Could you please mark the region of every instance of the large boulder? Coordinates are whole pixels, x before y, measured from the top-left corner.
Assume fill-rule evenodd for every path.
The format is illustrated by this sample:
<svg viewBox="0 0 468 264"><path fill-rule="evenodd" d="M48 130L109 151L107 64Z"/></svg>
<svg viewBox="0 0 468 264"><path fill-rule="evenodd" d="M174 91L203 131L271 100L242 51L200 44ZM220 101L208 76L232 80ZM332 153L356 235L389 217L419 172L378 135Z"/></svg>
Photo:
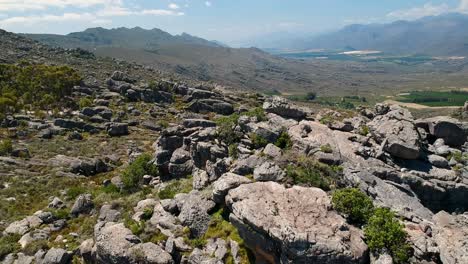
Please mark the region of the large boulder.
<svg viewBox="0 0 468 264"><path fill-rule="evenodd" d="M189 194L184 196L180 203L180 214L177 216L182 224L189 227L191 232L191 235L195 237L201 237L208 230L208 225L211 220L209 213L215 207L215 203L212 200L204 198L201 192L193 191Z"/></svg>
<svg viewBox="0 0 468 264"><path fill-rule="evenodd" d="M221 100L215 99L198 99L200 100L195 100L190 104L188 108L192 111L198 113L204 113L213 112L219 114L225 115L229 115L233 113L234 109L232 105L231 104Z"/></svg>
<svg viewBox="0 0 468 264"><path fill-rule="evenodd" d="M461 125L459 121L453 118L444 116L435 117L421 120L418 120L417 123L418 127L424 128L431 135L436 138L444 139L445 143L448 145L457 147L462 145L466 142L467 136Z"/></svg>
<svg viewBox="0 0 468 264"><path fill-rule="evenodd" d="M146 243L142 244L139 238L132 234L130 230L125 227L123 223L101 222L95 225L96 257L97 263L122 264L147 263L156 264L172 264L173 262L172 257L159 246L152 243Z"/></svg>
<svg viewBox="0 0 468 264"><path fill-rule="evenodd" d="M66 264L70 263L72 256L73 255L69 253L63 249L59 248L51 248L46 254L42 262L40 263L45 264Z"/></svg>
<svg viewBox="0 0 468 264"><path fill-rule="evenodd" d="M391 154L392 156L404 159L419 159L421 148L420 136L414 124L412 116L409 111L398 106L391 106L390 111L383 115L375 117L368 125L375 139L384 146L384 150Z"/></svg>
<svg viewBox="0 0 468 264"><path fill-rule="evenodd" d="M273 182L246 184L230 191L226 197L226 204L231 211L230 220L239 230L240 234L248 245L254 247L268 255L277 262L286 263L365 263L368 259L368 249L362 238L361 230L347 224L345 220L336 212L331 209L331 201L323 190L316 188L305 188L297 186L287 189L281 185Z"/></svg>
<svg viewBox="0 0 468 264"><path fill-rule="evenodd" d="M70 212L71 215L76 217L77 216L81 214L87 214L91 212L91 211L94 207L94 203L93 203L91 194L82 194L80 195L79 195L74 204Z"/></svg>
<svg viewBox="0 0 468 264"><path fill-rule="evenodd" d="M304 119L307 115L306 111L290 103L287 99L278 96L274 96L271 100L267 101L263 104L263 109L268 113L273 113L278 115L282 117L296 119Z"/></svg>
<svg viewBox="0 0 468 264"><path fill-rule="evenodd" d="M114 137L122 136L127 135L129 134L128 125L129 124L123 123L111 123L107 125L107 132L109 136Z"/></svg>
<svg viewBox="0 0 468 264"><path fill-rule="evenodd" d="M229 190L236 188L242 184L246 184L251 182L251 180L244 176L239 175L232 173L226 173L221 176L213 185L213 200L217 203L222 204L224 203L224 199Z"/></svg>
<svg viewBox="0 0 468 264"><path fill-rule="evenodd" d="M283 179L286 175L286 174L279 166L272 162L265 162L260 166L255 168L253 174L255 180L258 181L279 181Z"/></svg>
<svg viewBox="0 0 468 264"><path fill-rule="evenodd" d="M435 225L433 232L435 240L439 248L441 263L468 263L468 215L466 214L455 216L449 214L443 211L441 211L433 217Z"/></svg>

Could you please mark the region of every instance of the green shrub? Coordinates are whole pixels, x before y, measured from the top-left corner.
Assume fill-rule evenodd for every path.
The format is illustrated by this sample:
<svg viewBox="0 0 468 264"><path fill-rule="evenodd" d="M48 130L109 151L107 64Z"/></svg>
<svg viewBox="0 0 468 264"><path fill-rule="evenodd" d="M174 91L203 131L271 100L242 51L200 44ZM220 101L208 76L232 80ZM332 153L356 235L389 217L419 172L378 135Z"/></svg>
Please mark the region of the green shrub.
<svg viewBox="0 0 468 264"><path fill-rule="evenodd" d="M291 148L293 144L291 139L289 135L286 131L283 131L280 135L279 137L275 143L276 146L282 149L289 149Z"/></svg>
<svg viewBox="0 0 468 264"><path fill-rule="evenodd" d="M0 156L4 156L8 155L13 151L13 147L11 139L4 139L0 141Z"/></svg>
<svg viewBox="0 0 468 264"><path fill-rule="evenodd" d="M79 85L82 79L76 71L66 66L56 66L38 65L23 63L19 65L14 65L0 64L0 93L4 99L0 99L0 106L14 108L9 102L12 98L16 98L19 103L23 105L29 105L35 109L50 109L65 106L71 102L66 100L67 96L71 95L73 86ZM9 95L7 98L5 94Z"/></svg>
<svg viewBox="0 0 468 264"><path fill-rule="evenodd" d="M142 234L141 233L141 237L142 241L146 243L149 242L156 244L158 244L164 241L167 241L168 237L162 233L159 229L160 228L155 228L155 231L153 232L146 232Z"/></svg>
<svg viewBox="0 0 468 264"><path fill-rule="evenodd" d="M250 138L252 142L254 148L257 149L265 147L269 142L266 139L259 135L254 133L251 133L250 136Z"/></svg>
<svg viewBox="0 0 468 264"><path fill-rule="evenodd" d="M311 101L315 100L317 96L318 95L314 92L308 92L306 95L306 100Z"/></svg>
<svg viewBox="0 0 468 264"><path fill-rule="evenodd" d="M156 123L163 128L168 128L170 124L169 123L167 120L160 120Z"/></svg>
<svg viewBox="0 0 468 264"><path fill-rule="evenodd" d="M267 120L265 112L263 108L261 107L256 107L247 112L242 115L245 115L251 117L256 117L257 121L260 122L265 121Z"/></svg>
<svg viewBox="0 0 468 264"><path fill-rule="evenodd" d="M22 249L22 252L27 255L33 256L36 252L42 249L44 250L48 250L49 249L48 242L47 240L43 239L39 240L36 240L29 243Z"/></svg>
<svg viewBox="0 0 468 264"><path fill-rule="evenodd" d="M191 178L187 178L189 179L185 179L175 180L173 181L168 183L166 187L159 191L158 196L161 199L173 199L177 193L188 193L193 190L192 189L193 182Z"/></svg>
<svg viewBox="0 0 468 264"><path fill-rule="evenodd" d="M121 178L124 185L125 189L130 191L138 188L142 180L144 175L148 175L157 176L158 174L158 170L157 166L151 163L152 157L148 154L142 154L133 162L126 168L122 174Z"/></svg>
<svg viewBox="0 0 468 264"><path fill-rule="evenodd" d="M407 235L402 224L396 218L394 213L387 208L377 208L369 219L368 224L365 226L364 231L366 242L370 250L377 253L387 250L392 257L395 263L407 263L411 253L411 248L407 241Z"/></svg>
<svg viewBox="0 0 468 264"><path fill-rule="evenodd" d="M154 212L154 209L151 207L146 207L145 209L144 207L143 213L141 217L142 219L146 221L150 219L151 219L152 216Z"/></svg>
<svg viewBox="0 0 468 264"><path fill-rule="evenodd" d="M85 187L81 186L72 186L74 187L70 187L67 191L67 194L68 198L72 200L76 199L79 195L86 193L88 191Z"/></svg>
<svg viewBox="0 0 468 264"><path fill-rule="evenodd" d="M291 162L286 169L287 174L287 178L292 181L293 184L306 186L311 187L316 187L320 188L324 190L329 190L334 187L339 179L342 169L340 166L329 166L325 164L316 161L310 158L306 157L302 157L295 161Z"/></svg>
<svg viewBox="0 0 468 264"><path fill-rule="evenodd" d="M239 251L239 255L241 259L241 263L253 263L252 258L249 251L246 246L237 229L228 221L225 219L229 216L222 208L220 210L214 213L210 222L208 229L202 238L194 241L192 239L192 245L195 246L201 247L205 245L207 239L221 238L225 240L225 241L232 240L238 243L240 249ZM231 259L226 259L224 263L233 263Z"/></svg>
<svg viewBox="0 0 468 264"><path fill-rule="evenodd" d="M241 137L241 135L235 131L235 127L236 127L238 123L239 116L238 114L234 114L229 116L217 118L215 121L217 125L217 134L218 138L219 138L228 145L234 144L239 142Z"/></svg>
<svg viewBox="0 0 468 264"><path fill-rule="evenodd" d="M91 107L93 105L93 101L89 98L88 97L84 97L79 100L79 104L78 102L80 108Z"/></svg>
<svg viewBox="0 0 468 264"><path fill-rule="evenodd" d="M146 225L144 221L140 221L140 222L134 220L129 217L124 219L124 226L131 230L134 235L140 235L144 232L145 228Z"/></svg>
<svg viewBox="0 0 468 264"><path fill-rule="evenodd" d="M369 134L370 130L368 126L366 125L364 125L360 127L359 134L363 136L367 136Z"/></svg>
<svg viewBox="0 0 468 264"><path fill-rule="evenodd" d="M322 145L320 148L321 152L326 153L333 153L333 150L330 144L324 144L326 145Z"/></svg>
<svg viewBox="0 0 468 264"><path fill-rule="evenodd" d="M229 156L235 159L239 158L238 157L238 144L231 144L228 146L228 150Z"/></svg>
<svg viewBox="0 0 468 264"><path fill-rule="evenodd" d="M0 237L0 260L4 258L7 255L11 253L17 252L20 248L20 244L18 242L21 237L20 235L7 235Z"/></svg>
<svg viewBox="0 0 468 264"><path fill-rule="evenodd" d="M341 213L346 215L348 219L351 223L361 225L367 223L368 219L372 214L374 209L372 201L366 194L355 188L346 188L334 192L332 198L332 202L335 210Z"/></svg>
<svg viewBox="0 0 468 264"><path fill-rule="evenodd" d="M70 213L68 209L56 209L58 210L54 210L51 212L54 217L54 218L59 219L67 219L69 217Z"/></svg>

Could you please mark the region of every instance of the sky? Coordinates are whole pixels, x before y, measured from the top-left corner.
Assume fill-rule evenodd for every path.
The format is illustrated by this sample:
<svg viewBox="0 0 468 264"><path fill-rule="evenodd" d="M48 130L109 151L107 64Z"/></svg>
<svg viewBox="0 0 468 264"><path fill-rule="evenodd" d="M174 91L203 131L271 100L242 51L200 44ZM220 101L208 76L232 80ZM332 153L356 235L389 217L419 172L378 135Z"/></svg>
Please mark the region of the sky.
<svg viewBox="0 0 468 264"><path fill-rule="evenodd" d="M0 0L0 28L17 33L44 33L65 34L82 30L92 27L102 27L107 28L126 27L159 28L173 34L179 34L184 32L211 40L217 40L235 46L249 39L277 32L318 34L338 29L349 24L387 23L397 20L414 20L425 16L436 15L453 12L468 13L468 0L434 0L429 2L425 0L207 0L41 0Z"/></svg>

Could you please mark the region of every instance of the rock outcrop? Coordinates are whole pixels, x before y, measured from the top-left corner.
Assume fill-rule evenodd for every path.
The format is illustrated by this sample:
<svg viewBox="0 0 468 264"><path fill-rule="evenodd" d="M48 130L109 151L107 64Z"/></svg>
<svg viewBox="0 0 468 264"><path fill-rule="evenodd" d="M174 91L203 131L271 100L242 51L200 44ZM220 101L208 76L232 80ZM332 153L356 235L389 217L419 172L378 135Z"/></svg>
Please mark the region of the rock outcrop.
<svg viewBox="0 0 468 264"><path fill-rule="evenodd" d="M239 230L241 235L249 245L269 255L278 262L287 263L364 263L368 257L367 247L362 239L362 234L360 230L347 224L341 216L332 210L329 198L325 192L316 188L305 188L296 186L288 189L277 183L267 182L269 183L258 183L246 184L230 191L226 198L226 203L232 212L229 219Z"/></svg>

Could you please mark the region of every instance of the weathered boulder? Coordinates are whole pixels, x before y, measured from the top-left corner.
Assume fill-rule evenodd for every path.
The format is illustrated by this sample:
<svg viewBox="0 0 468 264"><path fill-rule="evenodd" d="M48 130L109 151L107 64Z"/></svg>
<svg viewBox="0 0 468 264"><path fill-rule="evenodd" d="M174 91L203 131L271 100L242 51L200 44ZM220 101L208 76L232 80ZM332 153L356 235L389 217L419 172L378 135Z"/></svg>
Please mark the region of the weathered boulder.
<svg viewBox="0 0 468 264"><path fill-rule="evenodd" d="M114 137L127 135L129 134L128 125L129 124L123 123L111 123L107 125L107 132L109 136Z"/></svg>
<svg viewBox="0 0 468 264"><path fill-rule="evenodd" d="M13 222L2 232L5 234L14 234L23 235L29 231L29 230L37 227L41 225L43 222L38 216L34 215L25 218L21 220Z"/></svg>
<svg viewBox="0 0 468 264"><path fill-rule="evenodd" d="M368 259L368 250L363 240L360 230L347 224L345 220L337 213L331 209L331 203L325 192L317 188L306 188L295 186L293 188L287 189L281 185L273 182L259 183L246 184L230 191L226 197L226 204L231 211L230 220L237 228L247 244L256 248L271 256L276 262L287 263L365 263Z"/></svg>
<svg viewBox="0 0 468 264"><path fill-rule="evenodd" d="M245 175L252 174L255 168L261 165L265 160L265 158L257 156L258 155L252 155L248 157L243 159L238 160L233 166L231 172L236 173L234 174Z"/></svg>
<svg viewBox="0 0 468 264"><path fill-rule="evenodd" d="M200 127L205 127L203 128L210 127L216 127L216 123L212 121L204 119L185 119L183 122L183 126L187 128Z"/></svg>
<svg viewBox="0 0 468 264"><path fill-rule="evenodd" d="M461 125L459 121L453 118L445 116L436 117L420 120L418 120L417 123L418 127L424 128L431 135L436 138L444 139L445 143L451 146L461 146L466 142L467 136Z"/></svg>
<svg viewBox="0 0 468 264"><path fill-rule="evenodd" d="M70 212L71 215L75 217L81 214L87 214L91 212L91 211L94 207L94 203L93 203L91 194L83 194L79 195L74 204Z"/></svg>
<svg viewBox="0 0 468 264"><path fill-rule="evenodd" d="M189 106L188 109L191 111L198 113L204 113L213 112L219 114L225 115L229 115L233 113L234 109L232 105L231 104L221 100L215 99L196 99L198 100L194 100Z"/></svg>
<svg viewBox="0 0 468 264"><path fill-rule="evenodd" d="M282 117L296 119L303 119L306 117L307 113L302 109L292 104L286 99L281 97L276 96L271 99L272 100L266 101L263 105L263 109L267 112L276 114Z"/></svg>
<svg viewBox="0 0 468 264"><path fill-rule="evenodd" d="M282 150L278 147L273 144L270 143L264 148L263 153L268 156L272 158L277 158L281 157L282 154Z"/></svg>
<svg viewBox="0 0 468 264"><path fill-rule="evenodd" d="M157 264L170 264L174 263L174 262L170 254L162 249L161 247L153 243L144 243L142 244L138 244L132 247L129 253L133 263Z"/></svg>
<svg viewBox="0 0 468 264"><path fill-rule="evenodd" d="M152 243L146 243L142 244L139 238L132 234L132 232L121 223L105 222L100 222L95 225L96 257L96 262L99 263L129 264L140 263L169 264L173 263L172 257L160 247Z"/></svg>
<svg viewBox="0 0 468 264"><path fill-rule="evenodd" d="M454 216L442 211L441 211L432 218L435 223L435 227L433 230L433 235L438 246L442 263L468 263L468 216L466 213L461 215Z"/></svg>
<svg viewBox="0 0 468 264"><path fill-rule="evenodd" d="M374 138L380 143L384 144L384 150L391 154L393 156L404 159L418 159L420 155L421 145L419 134L413 122L413 118L409 111L398 106L391 106L389 111L384 115L380 115L374 118L368 125Z"/></svg>
<svg viewBox="0 0 468 264"><path fill-rule="evenodd" d="M190 194L185 195L181 203L180 210L180 214L177 216L182 224L189 227L191 232L191 235L195 237L201 237L205 233L208 228L208 225L211 220L209 213L215 206L215 204L213 201L202 196L202 193L193 190Z"/></svg>
<svg viewBox="0 0 468 264"><path fill-rule="evenodd" d="M220 204L224 204L224 199L228 192L232 189L236 188L242 184L246 184L251 182L251 180L243 176L238 175L233 173L227 173L223 175L213 184L213 199L216 203Z"/></svg>
<svg viewBox="0 0 468 264"><path fill-rule="evenodd" d="M46 254L41 264L66 264L70 263L72 256L73 255L69 253L63 249L59 248L51 248Z"/></svg>
<svg viewBox="0 0 468 264"><path fill-rule="evenodd" d="M429 155L428 157L428 161L433 165L437 167L443 168L447 168L449 164L448 163L447 159L446 159L443 157L436 155Z"/></svg>
<svg viewBox="0 0 468 264"><path fill-rule="evenodd" d="M285 176L286 175L285 173L279 166L272 162L265 162L260 166L255 168L253 174L255 180L258 181L278 181L282 180Z"/></svg>

